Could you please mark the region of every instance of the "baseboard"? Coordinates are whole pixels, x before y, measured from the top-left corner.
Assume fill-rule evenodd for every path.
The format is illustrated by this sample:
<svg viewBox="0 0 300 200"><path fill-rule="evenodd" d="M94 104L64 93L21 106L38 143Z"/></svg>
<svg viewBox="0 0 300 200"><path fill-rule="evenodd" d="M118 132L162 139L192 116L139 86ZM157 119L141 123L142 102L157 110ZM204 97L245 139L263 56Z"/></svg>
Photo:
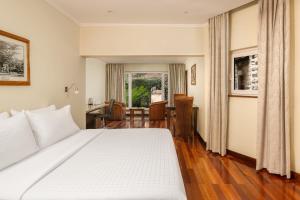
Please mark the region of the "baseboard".
<svg viewBox="0 0 300 200"><path fill-rule="evenodd" d="M230 159L234 159L236 161L246 165L250 167L255 169L256 167L256 159L239 153L231 150L227 149L227 155ZM293 171L291 172L291 176L295 181L300 182L300 174ZM206 148L206 143L203 139L200 134L197 134L198 136L199 141L201 145L205 148Z"/></svg>
<svg viewBox="0 0 300 200"><path fill-rule="evenodd" d="M196 133L198 134L196 134L198 138L201 145L206 149L206 143L202 137L201 136L199 132Z"/></svg>
<svg viewBox="0 0 300 200"><path fill-rule="evenodd" d="M252 168L255 168L256 164L256 159L253 158L236 152L231 150L227 149L227 156L231 159L233 159L248 166ZM198 136L199 141L201 145L205 148L206 148L206 143L203 138L202 138L200 134L197 134Z"/></svg>
<svg viewBox="0 0 300 200"><path fill-rule="evenodd" d="M297 181L298 182L300 182L300 174L292 171L291 173L291 177Z"/></svg>
<svg viewBox="0 0 300 200"><path fill-rule="evenodd" d="M256 166L256 159L242 154L236 152L231 150L227 149L227 154L228 156L233 158L235 160L248 166L252 168L255 168Z"/></svg>

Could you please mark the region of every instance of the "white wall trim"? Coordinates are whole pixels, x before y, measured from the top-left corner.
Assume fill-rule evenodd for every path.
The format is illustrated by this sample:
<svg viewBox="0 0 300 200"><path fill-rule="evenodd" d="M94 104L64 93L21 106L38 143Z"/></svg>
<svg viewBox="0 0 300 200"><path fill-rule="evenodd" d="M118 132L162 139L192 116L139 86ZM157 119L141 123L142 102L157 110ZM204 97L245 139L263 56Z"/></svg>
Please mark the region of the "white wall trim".
<svg viewBox="0 0 300 200"><path fill-rule="evenodd" d="M98 57L112 57L110 56L119 57L137 57L142 56L155 57L159 56L160 57L168 57L172 56L181 57L205 57L207 53L201 52L194 54L187 53L181 54L183 53L177 54L178 53L163 54L159 53L155 54L120 54L115 53L111 52L113 53L98 53L90 54L92 53L83 54L85 53L80 53L80 56L87 57L97 58ZM129 62L128 64L130 64Z"/></svg>
<svg viewBox="0 0 300 200"><path fill-rule="evenodd" d="M79 20L78 22L73 16L72 16L68 13L66 12L50 0L45 0L46 2L47 3L56 10L69 19L79 26L80 26Z"/></svg>
<svg viewBox="0 0 300 200"><path fill-rule="evenodd" d="M80 23L79 25L82 27L170 27L187 28L198 28L205 27L209 24L208 23L198 24L135 24L117 23Z"/></svg>

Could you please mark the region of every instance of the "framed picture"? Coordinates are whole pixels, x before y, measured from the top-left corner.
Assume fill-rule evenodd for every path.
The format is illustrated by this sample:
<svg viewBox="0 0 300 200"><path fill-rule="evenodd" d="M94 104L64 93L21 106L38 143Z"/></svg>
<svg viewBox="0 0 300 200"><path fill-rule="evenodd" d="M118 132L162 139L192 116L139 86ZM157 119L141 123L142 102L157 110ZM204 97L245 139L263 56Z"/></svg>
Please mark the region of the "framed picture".
<svg viewBox="0 0 300 200"><path fill-rule="evenodd" d="M196 64L194 64L191 68L191 85L196 85Z"/></svg>
<svg viewBox="0 0 300 200"><path fill-rule="evenodd" d="M231 80L231 95L236 96L249 96L256 97L258 94L258 52L256 48L250 48L252 49L248 49L237 51L233 53L232 52L232 57Z"/></svg>
<svg viewBox="0 0 300 200"><path fill-rule="evenodd" d="M29 40L13 34L0 30L0 85L15 86L26 86L30 85L30 46L30 42Z"/></svg>

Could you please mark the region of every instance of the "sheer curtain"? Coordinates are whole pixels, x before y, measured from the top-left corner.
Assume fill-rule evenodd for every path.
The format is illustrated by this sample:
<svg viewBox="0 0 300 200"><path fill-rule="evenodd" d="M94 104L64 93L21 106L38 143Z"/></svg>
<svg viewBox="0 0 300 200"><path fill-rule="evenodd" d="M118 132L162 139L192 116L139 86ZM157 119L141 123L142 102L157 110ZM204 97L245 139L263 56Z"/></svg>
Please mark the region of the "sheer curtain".
<svg viewBox="0 0 300 200"><path fill-rule="evenodd" d="M115 99L116 101L123 102L124 92L124 64L107 64L106 67L106 92L105 90L106 101L108 101L111 99Z"/></svg>
<svg viewBox="0 0 300 200"><path fill-rule="evenodd" d="M290 105L289 88L290 42L290 0L259 0L260 7L259 16L260 25L259 30L259 88L258 111L258 126L257 149L257 171L265 167L269 172L277 174L284 175L290 178Z"/></svg>
<svg viewBox="0 0 300 200"><path fill-rule="evenodd" d="M228 113L228 76L229 54L229 13L226 13L209 19L209 29L210 63L211 68L210 71L210 89L209 100L208 127L207 150L221 154L222 156L226 154L227 145Z"/></svg>
<svg viewBox="0 0 300 200"><path fill-rule="evenodd" d="M174 94L178 93L182 93L186 94L186 81L185 68L186 68L185 64L169 64L169 71L170 85L169 89L170 99L170 104L173 105L174 105Z"/></svg>

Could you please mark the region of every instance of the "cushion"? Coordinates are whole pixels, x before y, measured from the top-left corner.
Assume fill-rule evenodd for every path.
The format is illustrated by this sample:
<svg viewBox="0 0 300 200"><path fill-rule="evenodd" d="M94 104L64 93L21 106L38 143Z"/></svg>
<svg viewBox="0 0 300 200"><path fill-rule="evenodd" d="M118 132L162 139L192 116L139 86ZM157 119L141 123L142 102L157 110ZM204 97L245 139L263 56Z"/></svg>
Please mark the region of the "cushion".
<svg viewBox="0 0 300 200"><path fill-rule="evenodd" d="M80 130L74 121L71 114L71 108L69 105L57 110L46 112L39 113L33 112L26 112L33 130L35 136L40 147L43 148L55 143L69 136L74 134Z"/></svg>
<svg viewBox="0 0 300 200"><path fill-rule="evenodd" d="M56 110L56 106L54 105L50 105L50 106L37 109L33 110L31 110L29 111L35 113L39 113L46 112ZM26 112L23 110L24 111L20 111L14 110L13 109L9 112L11 112L11 116L12 114L13 116L19 113Z"/></svg>
<svg viewBox="0 0 300 200"><path fill-rule="evenodd" d="M25 158L39 150L39 148L37 144L32 131L29 123L24 113L20 114L1 121L0 122L0 169L5 168Z"/></svg>
<svg viewBox="0 0 300 200"><path fill-rule="evenodd" d="M2 120L6 119L10 117L8 113L6 112L2 112L4 113L0 113L0 120Z"/></svg>

